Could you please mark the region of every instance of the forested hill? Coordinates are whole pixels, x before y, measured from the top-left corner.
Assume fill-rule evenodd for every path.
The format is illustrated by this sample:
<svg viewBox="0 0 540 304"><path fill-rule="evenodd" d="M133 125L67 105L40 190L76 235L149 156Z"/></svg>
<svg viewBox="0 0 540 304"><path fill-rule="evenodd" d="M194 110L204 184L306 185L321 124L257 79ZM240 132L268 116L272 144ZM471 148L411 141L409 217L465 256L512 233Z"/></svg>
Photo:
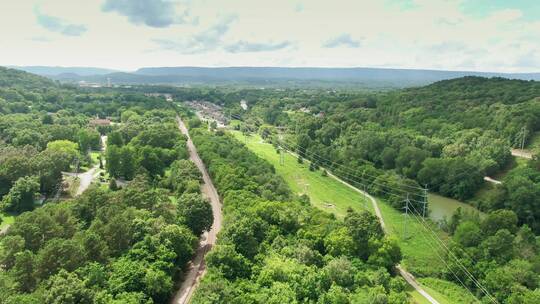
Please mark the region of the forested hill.
<svg viewBox="0 0 540 304"><path fill-rule="evenodd" d="M45 87L56 86L56 83L47 78L33 74L18 70L0 67L0 87L7 87L29 89L33 89Z"/></svg>
<svg viewBox="0 0 540 304"><path fill-rule="evenodd" d="M379 122L385 125L399 125L418 130L427 135L435 134L443 130L454 130L476 128L488 129L496 131L509 140L514 141L520 130L524 127L531 131L540 129L540 82L535 81L512 80L500 78L464 77L456 79L441 81L424 87L407 89L376 96L376 110Z"/></svg>
<svg viewBox="0 0 540 304"><path fill-rule="evenodd" d="M441 81L419 88L406 89L402 91L405 96L424 98L424 102L431 102L430 98L444 99L447 102L462 100L474 104L491 104L499 102L506 104L513 104L530 100L536 97L540 97L540 81L528 81L524 80L500 78L501 77L488 78L472 76L465 77Z"/></svg>

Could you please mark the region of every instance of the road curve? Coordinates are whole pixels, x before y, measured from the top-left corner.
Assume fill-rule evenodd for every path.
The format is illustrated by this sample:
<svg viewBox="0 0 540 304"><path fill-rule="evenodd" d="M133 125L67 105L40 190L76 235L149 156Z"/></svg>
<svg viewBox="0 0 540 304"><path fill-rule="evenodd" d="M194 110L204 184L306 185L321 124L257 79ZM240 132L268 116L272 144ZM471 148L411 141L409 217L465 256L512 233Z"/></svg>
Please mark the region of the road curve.
<svg viewBox="0 0 540 304"><path fill-rule="evenodd" d="M329 176L344 184L355 191L360 193L368 198L371 202L376 215L378 218L382 228L385 233L387 233L386 227L382 215L377 202L375 198L368 193L363 191L344 181L331 173L327 172ZM417 291L432 304L441 304L425 291L415 279L413 275L402 268L401 265L397 265L396 268L404 279Z"/></svg>
<svg viewBox="0 0 540 304"><path fill-rule="evenodd" d="M376 215L386 235L387 231L385 223L377 202L375 198L368 193L357 188L333 174L327 170L327 174L334 179L342 183L350 188L355 191L363 195L368 198L371 202ZM418 292L427 300L432 304L441 304L421 287L419 283L415 280L413 275L402 268L401 265L397 265L396 268L404 279ZM282 146L280 147L285 150L294 155L296 155L295 153Z"/></svg>
<svg viewBox="0 0 540 304"><path fill-rule="evenodd" d="M221 203L217 192L208 173L204 164L199 156L195 147L191 139L187 128L182 120L177 115L178 126L180 130L187 138L187 147L190 155L190 159L197 167L202 174L203 182L201 186L201 190L204 196L210 200L214 219L213 224L210 230L204 234L200 241L199 246L194 257L190 263L189 268L180 287L176 292L170 302L172 304L182 304L189 303L197 284L204 275L206 271L204 260L204 256L216 242L218 232L220 231L222 224L222 220Z"/></svg>

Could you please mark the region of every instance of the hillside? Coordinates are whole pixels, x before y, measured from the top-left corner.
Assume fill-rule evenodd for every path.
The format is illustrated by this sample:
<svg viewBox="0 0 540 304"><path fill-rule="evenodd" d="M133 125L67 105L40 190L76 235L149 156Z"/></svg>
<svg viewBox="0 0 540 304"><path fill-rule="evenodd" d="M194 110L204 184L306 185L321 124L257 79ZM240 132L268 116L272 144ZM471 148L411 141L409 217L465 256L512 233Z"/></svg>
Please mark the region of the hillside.
<svg viewBox="0 0 540 304"><path fill-rule="evenodd" d="M0 67L0 87L4 87L22 88L26 89L53 86L57 86L54 82L47 78L39 76L19 70Z"/></svg>
<svg viewBox="0 0 540 304"><path fill-rule="evenodd" d="M420 70L408 69L364 68L324 68L302 67L152 67L142 68L132 73L111 71L107 73L107 69L91 68L66 68L44 67L20 67L57 80L68 82L81 81L104 83L110 79L112 83L121 84L233 84L275 86L331 87L340 86L363 88L399 88L424 85L443 80L467 76L502 77L510 79L535 80L540 80L540 73L521 74L489 73L465 71Z"/></svg>
<svg viewBox="0 0 540 304"><path fill-rule="evenodd" d="M10 68L26 71L27 72L44 76L55 76L65 74L72 74L78 76L103 75L117 72L116 70L110 69L91 67L70 67L48 66L11 66Z"/></svg>

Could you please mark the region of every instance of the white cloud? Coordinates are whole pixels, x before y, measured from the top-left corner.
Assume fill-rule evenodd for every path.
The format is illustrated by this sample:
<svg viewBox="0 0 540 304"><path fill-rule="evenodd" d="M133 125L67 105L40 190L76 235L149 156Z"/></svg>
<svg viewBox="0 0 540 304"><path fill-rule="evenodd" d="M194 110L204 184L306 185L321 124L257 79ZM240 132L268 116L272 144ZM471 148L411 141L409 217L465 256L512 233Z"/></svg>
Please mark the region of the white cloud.
<svg viewBox="0 0 540 304"><path fill-rule="evenodd" d="M345 33L340 35L339 35L328 40L322 45L325 48L348 47L351 48L357 48L361 46L360 40L353 39L350 34Z"/></svg>
<svg viewBox="0 0 540 304"><path fill-rule="evenodd" d="M56 32L66 36L79 36L83 34L87 31L87 27L85 25L79 24L70 23L60 18L42 13L39 8L36 7L35 12L37 23L44 28L52 32Z"/></svg>
<svg viewBox="0 0 540 304"><path fill-rule="evenodd" d="M523 10L503 9L479 16L463 13L459 0L417 0L405 8L377 0L293 1L288 0L260 1L238 0L189 0L129 1L129 6L118 6L127 0L20 0L0 2L0 29L3 38L0 42L0 65L56 65L101 66L131 70L141 66L164 66L187 65L214 66L250 65L329 66L359 66L408 68L473 69L485 71L540 71L537 53L540 48L540 21L523 17ZM37 4L48 17L54 16L47 29L38 23L33 9ZM75 42L68 34L84 33ZM233 22L224 20L224 16L238 16ZM70 25L87 27L87 31L71 27ZM151 9L143 10L148 4Z"/></svg>

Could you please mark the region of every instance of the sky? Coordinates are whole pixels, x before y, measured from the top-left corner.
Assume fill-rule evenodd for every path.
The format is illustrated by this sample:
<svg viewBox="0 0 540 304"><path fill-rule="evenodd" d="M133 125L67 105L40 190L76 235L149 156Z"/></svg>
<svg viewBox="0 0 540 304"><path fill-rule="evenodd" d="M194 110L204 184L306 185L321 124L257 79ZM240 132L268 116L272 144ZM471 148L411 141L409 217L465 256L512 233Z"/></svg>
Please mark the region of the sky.
<svg viewBox="0 0 540 304"><path fill-rule="evenodd" d="M373 67L508 72L540 72L540 0L264 0L20 0L14 1L2 0L0 4L0 65L93 66L129 71L148 66L264 66L342 67Z"/></svg>

